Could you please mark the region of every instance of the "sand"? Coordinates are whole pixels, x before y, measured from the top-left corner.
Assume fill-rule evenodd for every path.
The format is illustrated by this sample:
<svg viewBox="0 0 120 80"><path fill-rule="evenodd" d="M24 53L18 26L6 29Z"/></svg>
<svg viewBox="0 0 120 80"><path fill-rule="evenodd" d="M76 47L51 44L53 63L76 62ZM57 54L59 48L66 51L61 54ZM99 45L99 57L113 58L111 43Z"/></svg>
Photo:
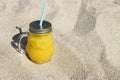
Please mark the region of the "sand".
<svg viewBox="0 0 120 80"><path fill-rule="evenodd" d="M26 56L26 55L18 53L13 47L11 44L13 36L19 33L19 31L14 27L18 26L22 28L23 32L28 32L29 24L31 22L39 19L44 1L40 0L0 0L0 46L1 44L0 51L0 80L120 80L120 0L44 0L48 3L47 10L47 11L45 15L45 20L47 20L51 22L53 27L53 32L55 40L56 51L55 54L50 62L43 64L36 64L30 61Z"/></svg>

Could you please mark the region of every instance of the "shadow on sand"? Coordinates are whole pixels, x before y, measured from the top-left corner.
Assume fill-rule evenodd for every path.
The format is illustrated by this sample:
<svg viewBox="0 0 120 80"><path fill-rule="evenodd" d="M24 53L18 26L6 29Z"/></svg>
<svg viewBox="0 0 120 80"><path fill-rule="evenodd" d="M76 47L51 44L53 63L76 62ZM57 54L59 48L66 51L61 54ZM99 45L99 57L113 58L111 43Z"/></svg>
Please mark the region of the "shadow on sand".
<svg viewBox="0 0 120 80"><path fill-rule="evenodd" d="M19 30L19 33L15 34L12 38L11 45L17 52L18 50L18 40L20 35L22 34L26 34L28 32L22 32L21 28L17 27L15 28ZM23 37L20 44L22 49L25 49L27 42L27 37Z"/></svg>

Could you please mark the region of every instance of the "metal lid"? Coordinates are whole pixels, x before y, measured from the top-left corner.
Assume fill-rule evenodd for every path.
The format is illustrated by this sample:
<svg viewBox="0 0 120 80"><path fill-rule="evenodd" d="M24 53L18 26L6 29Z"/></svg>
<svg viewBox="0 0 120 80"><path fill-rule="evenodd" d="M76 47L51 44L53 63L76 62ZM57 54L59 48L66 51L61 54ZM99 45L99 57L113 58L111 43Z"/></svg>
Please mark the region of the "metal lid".
<svg viewBox="0 0 120 80"><path fill-rule="evenodd" d="M42 29L40 29L39 22L40 24L40 20L35 21L31 22L29 26L30 26L29 29L29 30L31 33L40 34L48 33L52 31L52 27L50 26L52 26L50 22L46 21L43 21L42 27L44 28Z"/></svg>

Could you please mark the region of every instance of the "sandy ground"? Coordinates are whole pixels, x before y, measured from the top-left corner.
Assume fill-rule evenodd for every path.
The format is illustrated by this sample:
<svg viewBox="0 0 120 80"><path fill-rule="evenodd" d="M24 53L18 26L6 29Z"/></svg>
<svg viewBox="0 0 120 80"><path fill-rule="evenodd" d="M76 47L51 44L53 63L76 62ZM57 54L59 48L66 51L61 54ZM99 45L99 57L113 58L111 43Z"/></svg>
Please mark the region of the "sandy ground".
<svg viewBox="0 0 120 80"><path fill-rule="evenodd" d="M21 27L24 32L28 31L29 24L31 21L38 20L40 16L41 11L44 1L40 0L0 0L0 46L1 44L0 51L0 80L120 80L120 0L44 0L48 3L47 10L47 11L45 15L45 20L47 20L51 22L53 26L54 37L55 37L56 52L52 59L49 63L41 64L35 64L32 62L23 54L18 53L11 45L12 37L18 33L18 30L14 27L18 26Z"/></svg>

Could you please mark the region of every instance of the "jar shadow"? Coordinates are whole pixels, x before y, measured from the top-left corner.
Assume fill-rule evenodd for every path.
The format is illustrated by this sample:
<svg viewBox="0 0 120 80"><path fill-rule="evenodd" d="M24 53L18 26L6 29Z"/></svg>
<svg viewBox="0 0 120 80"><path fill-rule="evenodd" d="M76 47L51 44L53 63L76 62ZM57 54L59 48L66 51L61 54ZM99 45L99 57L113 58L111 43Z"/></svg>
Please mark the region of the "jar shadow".
<svg viewBox="0 0 120 80"><path fill-rule="evenodd" d="M15 28L19 30L19 33L15 34L12 38L11 45L17 52L21 54L19 50L18 45L19 36L23 34L27 34L29 32L22 32L22 29L19 27L17 27ZM23 37L20 44L22 46L20 46L22 50L23 48L24 52L23 54L26 55L26 56L29 60L33 62L28 55L25 49L26 49L27 41L27 37Z"/></svg>
<svg viewBox="0 0 120 80"><path fill-rule="evenodd" d="M12 38L11 45L17 52L18 50L18 40L20 35L22 34L26 34L28 32L22 32L21 28L17 27L15 28L18 29L19 29L19 33L15 34ZM27 44L27 37L26 37L22 38L22 39L20 44L22 49L26 49L25 48Z"/></svg>

